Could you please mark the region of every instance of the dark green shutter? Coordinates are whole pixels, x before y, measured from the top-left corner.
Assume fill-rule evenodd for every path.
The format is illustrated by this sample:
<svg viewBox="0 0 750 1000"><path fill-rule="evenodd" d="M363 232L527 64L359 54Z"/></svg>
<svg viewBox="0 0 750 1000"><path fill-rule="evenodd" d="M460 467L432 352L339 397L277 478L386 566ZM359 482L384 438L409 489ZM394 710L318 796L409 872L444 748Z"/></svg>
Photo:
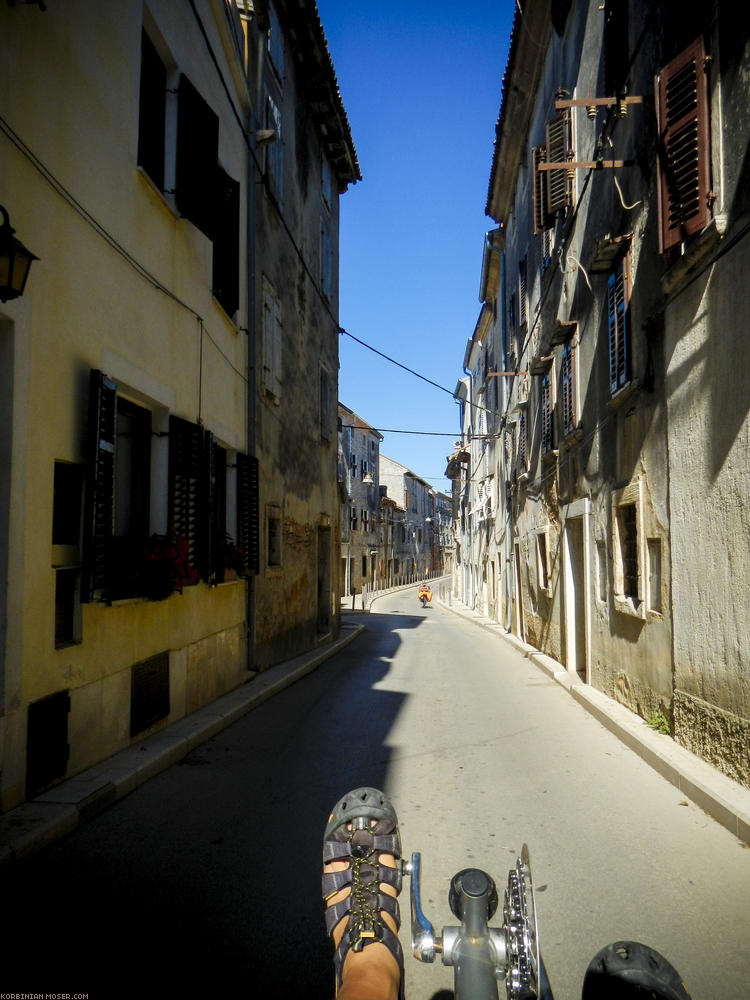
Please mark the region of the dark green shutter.
<svg viewBox="0 0 750 1000"><path fill-rule="evenodd" d="M91 370L89 394L86 495L84 511L83 558L81 589L81 602L91 601L95 591L105 588L107 580L107 563L113 533L116 420L116 385L99 370Z"/></svg>
<svg viewBox="0 0 750 1000"><path fill-rule="evenodd" d="M250 573L258 574L259 570L260 540L259 533L259 464L257 458L243 454L237 454L237 486L238 544L245 554L246 569Z"/></svg>
<svg viewBox="0 0 750 1000"><path fill-rule="evenodd" d="M169 531L173 539L183 539L187 542L190 564L200 570L204 564L203 555L205 549L203 524L204 504L204 431L200 426L175 416L170 416L169 428Z"/></svg>

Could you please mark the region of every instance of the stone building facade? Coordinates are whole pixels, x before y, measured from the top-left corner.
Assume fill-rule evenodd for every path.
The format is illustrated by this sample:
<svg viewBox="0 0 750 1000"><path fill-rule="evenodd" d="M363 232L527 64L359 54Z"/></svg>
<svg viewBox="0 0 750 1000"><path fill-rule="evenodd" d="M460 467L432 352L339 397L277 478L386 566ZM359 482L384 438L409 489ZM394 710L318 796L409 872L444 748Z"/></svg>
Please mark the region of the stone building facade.
<svg viewBox="0 0 750 1000"><path fill-rule="evenodd" d="M0 303L0 372L3 418L0 422L0 808L6 809L183 717L277 660L312 647L336 629L339 604L334 568L339 533L336 465L338 196L360 173L315 4L306 7L227 2L87 4L56 4L0 7L0 48L5 72L0 80L0 192L17 235L37 256L23 295Z"/></svg>
<svg viewBox="0 0 750 1000"><path fill-rule="evenodd" d="M750 301L742 277L750 256L748 149L750 114L744 98L750 66L747 13L721 4L621 3L551 5L537 0L515 14L486 207L499 228L490 232L483 260L482 312L465 357L465 447L472 453L464 511L476 535L480 485L494 474L497 500L494 522L470 555L473 596L498 621L646 719L664 721L678 741L741 782L750 785L750 647L746 601L747 571L749 440L743 337ZM486 593L485 554L502 577L495 609ZM491 397L498 385L495 422L475 405ZM493 453L475 448L486 433L498 441Z"/></svg>

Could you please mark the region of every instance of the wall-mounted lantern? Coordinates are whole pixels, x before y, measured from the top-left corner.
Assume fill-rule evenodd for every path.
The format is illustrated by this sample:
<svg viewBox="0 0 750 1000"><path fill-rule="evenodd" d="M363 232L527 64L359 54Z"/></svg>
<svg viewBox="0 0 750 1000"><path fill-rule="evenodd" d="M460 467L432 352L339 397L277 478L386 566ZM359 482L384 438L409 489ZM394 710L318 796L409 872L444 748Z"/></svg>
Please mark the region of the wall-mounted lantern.
<svg viewBox="0 0 750 1000"><path fill-rule="evenodd" d="M2 215L2 225L0 225L0 301L5 302L23 295L26 282L32 261L40 259L23 246L23 245L14 235L15 231L10 224L8 213L0 204L0 215Z"/></svg>

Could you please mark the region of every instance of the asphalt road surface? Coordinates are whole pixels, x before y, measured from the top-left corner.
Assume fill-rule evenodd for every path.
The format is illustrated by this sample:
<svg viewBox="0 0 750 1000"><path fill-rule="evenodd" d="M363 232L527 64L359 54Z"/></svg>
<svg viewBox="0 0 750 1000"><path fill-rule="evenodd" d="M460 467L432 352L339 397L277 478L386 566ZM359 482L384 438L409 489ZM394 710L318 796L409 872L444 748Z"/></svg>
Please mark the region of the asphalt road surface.
<svg viewBox="0 0 750 1000"><path fill-rule="evenodd" d="M399 812L405 854L422 851L424 908L437 928L455 922L446 904L450 877L463 867L481 867L496 877L501 892L523 842L530 846L542 948L556 1000L577 999L586 965L600 947L617 939L638 939L660 950L681 972L695 1000L748 997L750 987L750 851L625 748L562 689L507 644L437 604L422 610L412 590L377 600L362 635L337 656L50 849L3 875L0 991L85 993L93 1000L113 997L332 998L331 948L324 932L319 889L322 832L333 802L357 784L384 788ZM402 905L408 1000L429 1000L452 988L452 970L420 964L409 955L408 879Z"/></svg>

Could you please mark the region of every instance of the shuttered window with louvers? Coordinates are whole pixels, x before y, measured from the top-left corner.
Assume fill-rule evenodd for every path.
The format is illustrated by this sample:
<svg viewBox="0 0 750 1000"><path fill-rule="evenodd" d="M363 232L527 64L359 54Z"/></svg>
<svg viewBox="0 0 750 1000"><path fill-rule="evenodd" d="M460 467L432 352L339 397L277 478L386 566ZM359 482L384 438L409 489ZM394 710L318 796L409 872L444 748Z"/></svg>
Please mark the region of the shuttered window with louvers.
<svg viewBox="0 0 750 1000"><path fill-rule="evenodd" d="M259 498L259 464L257 458L243 454L237 454L237 494L238 544L245 554L246 572L257 574L259 570L260 553Z"/></svg>
<svg viewBox="0 0 750 1000"><path fill-rule="evenodd" d="M659 171L660 237L662 253L703 229L708 224L711 214L709 141L709 120L705 51L702 36L663 69L657 78L658 115L660 142L658 165Z"/></svg>
<svg viewBox="0 0 750 1000"><path fill-rule="evenodd" d="M205 437L203 428L176 416L169 417L169 530L173 539L182 538L187 542L190 564L205 572L206 504Z"/></svg>
<svg viewBox="0 0 750 1000"><path fill-rule="evenodd" d="M83 563L81 586L81 602L92 601L96 591L105 589L107 581L107 563L113 535L114 503L114 486L117 397L116 385L102 371L91 370L89 392L86 499L84 512Z"/></svg>
<svg viewBox="0 0 750 1000"><path fill-rule="evenodd" d="M629 294L627 258L624 258L610 276L608 282L608 323L609 345L609 372L610 390L613 395L630 381L630 339L628 298Z"/></svg>

